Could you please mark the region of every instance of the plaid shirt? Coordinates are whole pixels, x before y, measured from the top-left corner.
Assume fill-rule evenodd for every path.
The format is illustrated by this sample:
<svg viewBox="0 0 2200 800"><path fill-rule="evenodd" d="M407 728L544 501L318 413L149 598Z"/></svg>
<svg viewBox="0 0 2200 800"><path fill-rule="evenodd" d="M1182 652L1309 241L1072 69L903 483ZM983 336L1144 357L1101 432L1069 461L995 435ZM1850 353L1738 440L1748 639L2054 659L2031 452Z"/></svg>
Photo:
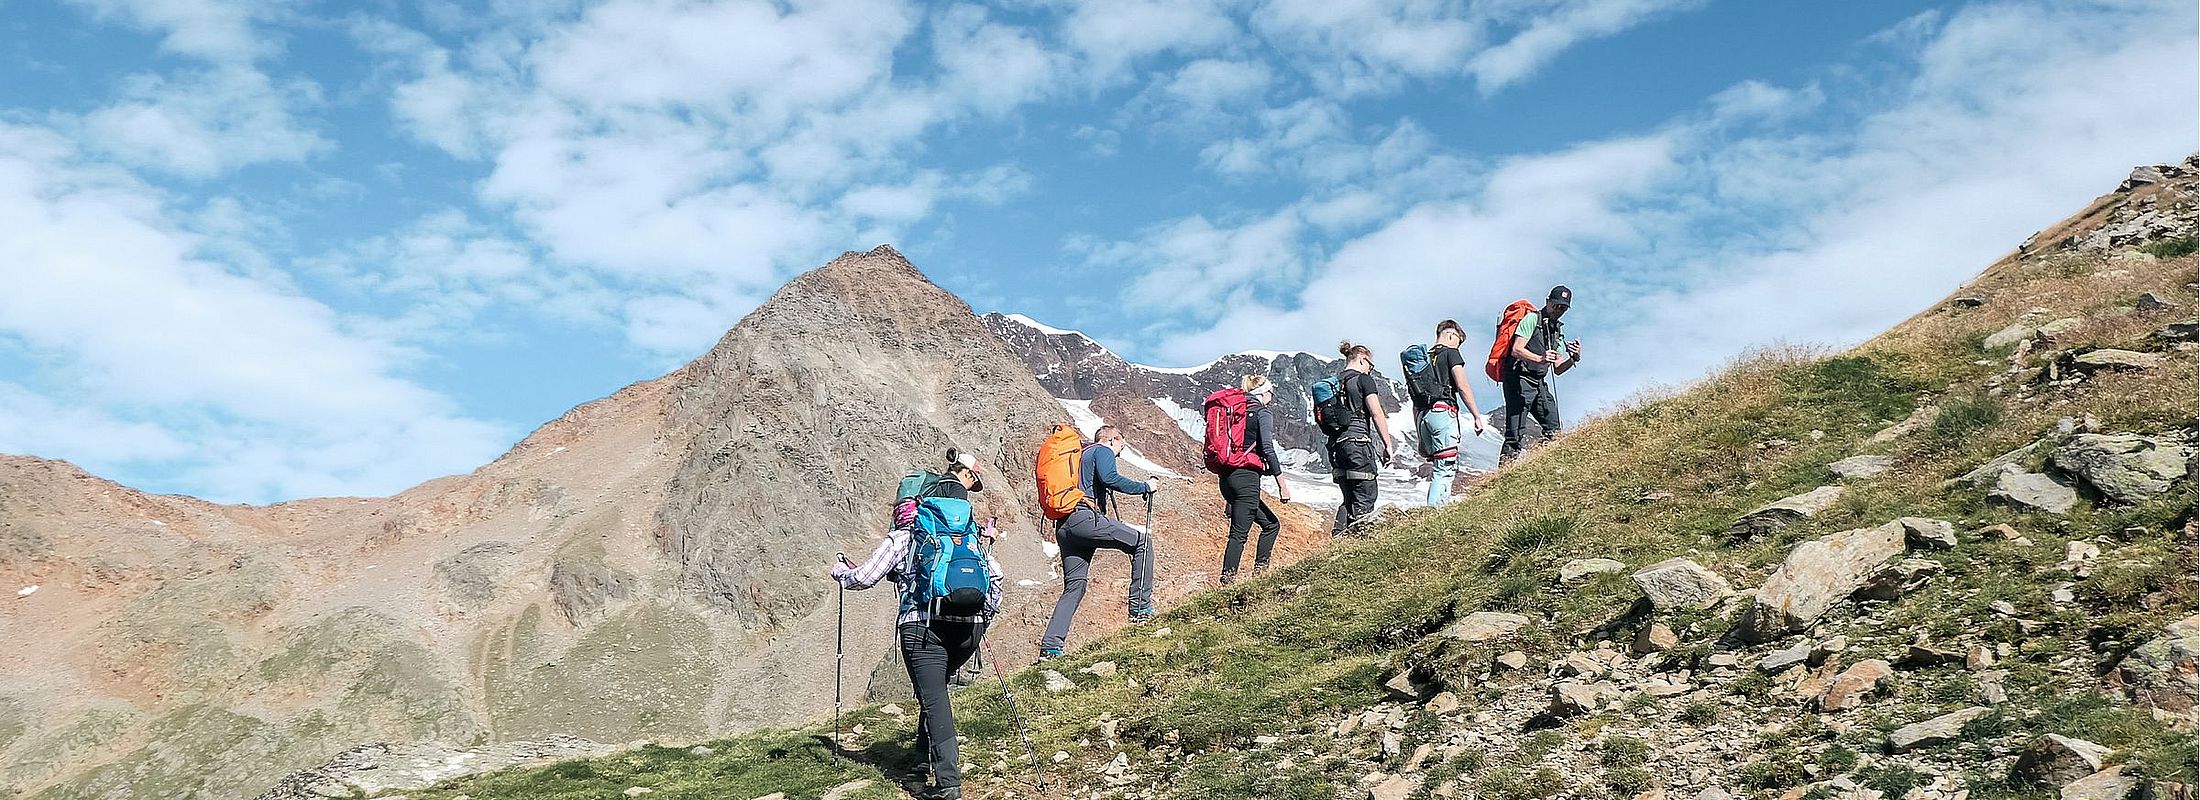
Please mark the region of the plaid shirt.
<svg viewBox="0 0 2200 800"><path fill-rule="evenodd" d="M912 537L906 528L897 527L880 543L864 563L852 568L844 564L835 566L831 574L843 587L858 590L868 589L888 577L893 578L901 597L912 595L919 577L905 573L902 568L908 561ZM981 622L997 613L1002 596L1003 572L991 552L985 552L990 577L983 618L940 616L942 621L968 621ZM920 607L900 614L896 624L929 622L933 617L927 609Z"/></svg>

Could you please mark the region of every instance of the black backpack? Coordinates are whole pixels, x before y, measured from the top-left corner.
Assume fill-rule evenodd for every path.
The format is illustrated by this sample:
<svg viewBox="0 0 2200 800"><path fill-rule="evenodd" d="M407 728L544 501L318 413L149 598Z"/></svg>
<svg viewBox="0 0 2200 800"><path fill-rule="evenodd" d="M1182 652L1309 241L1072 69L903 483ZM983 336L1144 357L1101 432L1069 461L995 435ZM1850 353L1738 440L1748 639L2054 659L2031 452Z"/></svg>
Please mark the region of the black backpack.
<svg viewBox="0 0 2200 800"><path fill-rule="evenodd" d="M1345 434L1357 417L1358 404L1347 394L1340 374L1324 378L1314 383L1309 390L1318 427L1327 436L1334 439Z"/></svg>
<svg viewBox="0 0 2200 800"><path fill-rule="evenodd" d="M1439 402L1449 403L1452 394L1445 376L1433 360L1431 351L1418 343L1404 350L1400 356L1407 391L1417 411L1427 409Z"/></svg>

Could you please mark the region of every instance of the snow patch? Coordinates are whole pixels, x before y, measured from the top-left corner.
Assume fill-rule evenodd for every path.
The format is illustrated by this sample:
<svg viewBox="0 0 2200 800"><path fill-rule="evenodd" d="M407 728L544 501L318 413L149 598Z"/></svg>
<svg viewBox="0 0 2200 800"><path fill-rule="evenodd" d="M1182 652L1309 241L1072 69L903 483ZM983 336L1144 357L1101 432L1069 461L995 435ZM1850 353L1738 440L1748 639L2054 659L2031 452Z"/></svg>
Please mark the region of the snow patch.
<svg viewBox="0 0 2200 800"><path fill-rule="evenodd" d="M41 585L28 585L18 590L17 597L20 598L29 597L41 589Z"/></svg>
<svg viewBox="0 0 2200 800"><path fill-rule="evenodd" d="M1204 419L1200 413L1180 406L1168 397L1156 397L1152 402L1165 414L1174 420L1182 431L1195 441L1204 441Z"/></svg>
<svg viewBox="0 0 2200 800"><path fill-rule="evenodd" d="M1057 398L1071 417L1081 434L1089 441L1105 422L1091 407L1091 400L1071 400ZM1126 447L1119 458L1153 475L1183 480L1183 475L1160 465L1143 456L1133 447Z"/></svg>
<svg viewBox="0 0 2200 800"><path fill-rule="evenodd" d="M1271 364L1278 359L1311 354L1307 351L1248 350L1223 356L1198 365L1186 367L1160 367L1133 363L1132 367L1155 373L1178 375L1194 375L1212 368L1223 360L1237 356L1249 356L1266 360Z"/></svg>
<svg viewBox="0 0 2200 800"><path fill-rule="evenodd" d="M1060 336L1067 335L1073 335L1088 339L1092 337L1087 336L1080 331L1058 328L1041 323L1030 317L1019 313L1011 313L1002 315L1006 318L1044 334Z"/></svg>

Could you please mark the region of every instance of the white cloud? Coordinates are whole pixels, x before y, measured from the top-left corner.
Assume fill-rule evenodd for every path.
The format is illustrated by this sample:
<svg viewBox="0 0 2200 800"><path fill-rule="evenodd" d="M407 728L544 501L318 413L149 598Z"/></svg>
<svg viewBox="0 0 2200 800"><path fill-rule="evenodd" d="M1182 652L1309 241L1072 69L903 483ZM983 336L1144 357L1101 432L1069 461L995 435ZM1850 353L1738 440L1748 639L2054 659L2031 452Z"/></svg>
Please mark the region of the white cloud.
<svg viewBox="0 0 2200 800"><path fill-rule="evenodd" d="M1062 26L1064 39L1086 60L1087 77L1099 84L1111 83L1136 62L1163 53L1198 52L1225 43L1237 34L1237 26L1222 5L1214 0L1076 0Z"/></svg>
<svg viewBox="0 0 2200 800"><path fill-rule="evenodd" d="M120 22L144 31L161 35L163 51L219 62L247 62L268 55L280 49L274 40L255 29L255 22L278 14L282 7L276 3L247 0L69 0L73 4L91 11L96 18Z"/></svg>
<svg viewBox="0 0 2200 800"><path fill-rule="evenodd" d="M170 221L161 194L121 172L82 164L73 146L56 131L0 125L0 217L11 220L11 235L0 239L0 261L10 269L9 291L0 294L0 333L30 349L66 376L66 401L33 386L15 385L11 392L40 392L44 400L0 405L0 431L14 431L10 444L44 455L84 459L96 470L129 476L149 462L159 462L171 488L189 488L218 499L257 500L333 491L388 492L428 474L469 469L502 447L506 432L460 415L449 400L399 376L414 354L348 332L345 320L317 301L200 258L204 243ZM109 420L89 430L61 435L70 421ZM143 436L143 445L117 444L118 438Z"/></svg>
<svg viewBox="0 0 2200 800"><path fill-rule="evenodd" d="M1037 34L1024 28L988 21L984 8L959 4L934 16L930 53L945 73L939 80L940 91L983 113L1000 115L1024 103L1043 97L1073 64L1067 54L1050 51Z"/></svg>
<svg viewBox="0 0 2200 800"><path fill-rule="evenodd" d="M278 84L258 70L241 66L223 66L198 70L134 75L125 82L121 100L86 114L80 122L89 141L128 163L204 179L240 166L265 162L298 161L331 148L331 142L308 128L295 111L318 101L318 88L305 80Z"/></svg>
<svg viewBox="0 0 2200 800"><path fill-rule="evenodd" d="M1746 83L1707 99L1702 112L1684 115L1657 132L1501 163L1461 199L1421 202L1315 265L1303 291L1278 302L1240 303L1197 329L1163 332L1157 348L1167 358L1185 360L1252 346L1318 348L1344 334L1389 348L1420 339L1431 320L1455 316L1479 330L1503 303L1565 281L1579 292L1571 332L1589 341L1590 356L1562 390L1569 415L1618 399L1641 385L1683 382L1748 347L1778 340L1849 344L1898 321L1980 269L2029 233L2075 210L2136 163L2177 159L2192 147L2188 121L2168 112L2189 107L2200 86L2192 70L2194 11L2187 3L2047 3L2012 2L1967 6L1920 35L1915 21L1873 43L1891 47L1910 40L1912 68L1872 82L1791 88ZM1829 120L1815 110L1835 96L1845 117ZM1246 287L1224 283L1204 291L1223 298ZM1204 262L1157 267L1156 276ZM1782 125L1806 111L1810 125Z"/></svg>
<svg viewBox="0 0 2200 800"><path fill-rule="evenodd" d="M1190 62L1178 69L1166 85L1165 92L1177 100L1197 108L1213 108L1245 101L1257 101L1274 82L1272 71L1262 62L1218 59L1201 59Z"/></svg>
<svg viewBox="0 0 2200 800"><path fill-rule="evenodd" d="M1539 9L1537 14L1502 43L1475 53L1467 67L1484 93L1489 93L1524 79L1562 52L1588 40L1610 36L1670 12L1701 6L1705 0L1566 0L1547 10Z"/></svg>

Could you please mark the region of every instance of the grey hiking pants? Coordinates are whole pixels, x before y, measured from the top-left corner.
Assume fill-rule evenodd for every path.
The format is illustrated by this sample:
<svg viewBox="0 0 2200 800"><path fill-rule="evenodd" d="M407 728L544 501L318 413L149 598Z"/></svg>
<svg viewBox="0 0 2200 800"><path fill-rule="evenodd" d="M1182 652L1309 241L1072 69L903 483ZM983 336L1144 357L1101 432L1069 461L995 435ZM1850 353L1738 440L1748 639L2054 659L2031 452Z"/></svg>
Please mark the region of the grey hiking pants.
<svg viewBox="0 0 2200 800"><path fill-rule="evenodd" d="M979 648L985 627L982 623L936 620L928 623L910 622L898 626L901 652L919 703L919 718L913 750L915 757L928 763L937 787L960 786L959 750L949 698L949 678L967 662Z"/></svg>
<svg viewBox="0 0 2200 800"><path fill-rule="evenodd" d="M1527 444L1527 426L1531 420L1541 429L1540 440L1547 441L1559 434L1561 424L1554 394L1546 381L1508 374L1502 384L1504 404L1504 440L1500 455L1500 461L1508 461L1519 454Z"/></svg>
<svg viewBox="0 0 2200 800"><path fill-rule="evenodd" d="M1252 528L1257 524L1261 529L1254 561L1255 569L1266 567L1271 560L1273 549L1280 532L1280 520L1260 495L1263 475L1257 470L1246 468L1234 469L1220 477L1219 490L1225 502L1229 523L1229 531L1221 571L1222 575L1236 575Z"/></svg>
<svg viewBox="0 0 2200 800"><path fill-rule="evenodd" d="M1119 550L1130 555L1132 568L1128 599L1129 608L1133 611L1152 607L1154 555L1151 537L1126 524L1103 515L1089 507L1080 507L1057 523L1056 535L1061 554L1063 590L1041 641L1042 648L1063 649L1076 611L1085 593L1091 560L1099 549Z"/></svg>

